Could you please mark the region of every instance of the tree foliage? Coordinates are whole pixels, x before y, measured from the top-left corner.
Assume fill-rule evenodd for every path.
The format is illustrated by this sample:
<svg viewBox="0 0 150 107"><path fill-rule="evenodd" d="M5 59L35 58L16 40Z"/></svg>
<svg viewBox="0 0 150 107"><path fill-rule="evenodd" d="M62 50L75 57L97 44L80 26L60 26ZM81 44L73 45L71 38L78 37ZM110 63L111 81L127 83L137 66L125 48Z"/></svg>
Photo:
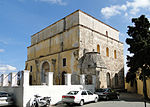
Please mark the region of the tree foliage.
<svg viewBox="0 0 150 107"><path fill-rule="evenodd" d="M129 38L126 39L126 43L131 47L127 48L131 55L129 56L128 54L127 59L127 65L130 69L129 70L130 74L129 72L127 75L126 81L128 82L132 80L136 77L135 75L137 72L139 68L141 68L140 77L140 79L146 81L146 78L149 77L150 77L150 24L147 18L143 15L142 15L138 18L133 18L131 22L135 24L132 26L128 26L128 30L127 34L129 35ZM143 85L147 82L143 83Z"/></svg>

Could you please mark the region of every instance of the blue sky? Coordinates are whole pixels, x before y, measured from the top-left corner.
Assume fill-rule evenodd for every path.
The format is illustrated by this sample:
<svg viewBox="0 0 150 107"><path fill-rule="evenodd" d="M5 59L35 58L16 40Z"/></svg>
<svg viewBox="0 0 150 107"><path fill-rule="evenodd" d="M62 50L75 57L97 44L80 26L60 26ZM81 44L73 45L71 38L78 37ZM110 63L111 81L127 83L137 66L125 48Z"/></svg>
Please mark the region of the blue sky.
<svg viewBox="0 0 150 107"><path fill-rule="evenodd" d="M25 67L25 62L27 59L27 47L30 46L30 36L44 28L64 17L78 9L80 9L85 12L91 15L107 24L108 24L117 29L120 31L120 41L124 43L124 56L126 60L126 55L130 53L127 50L128 46L126 45L125 40L128 37L126 33L127 31L127 26L132 25L131 20L131 18L135 17L139 17L141 14L145 14L147 18L150 18L150 0L0 0L0 73L7 73L15 71L23 70ZM127 70L127 67L125 67L125 70Z"/></svg>

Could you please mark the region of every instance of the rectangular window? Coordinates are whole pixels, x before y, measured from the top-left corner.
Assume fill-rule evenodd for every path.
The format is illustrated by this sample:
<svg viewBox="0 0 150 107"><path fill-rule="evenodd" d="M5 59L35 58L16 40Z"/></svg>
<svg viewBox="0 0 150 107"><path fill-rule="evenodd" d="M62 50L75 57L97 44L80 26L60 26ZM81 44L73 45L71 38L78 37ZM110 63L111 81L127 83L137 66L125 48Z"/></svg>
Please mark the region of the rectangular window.
<svg viewBox="0 0 150 107"><path fill-rule="evenodd" d="M30 66L30 72L32 72L32 66Z"/></svg>
<svg viewBox="0 0 150 107"><path fill-rule="evenodd" d="M66 66L66 58L63 58L63 66Z"/></svg>

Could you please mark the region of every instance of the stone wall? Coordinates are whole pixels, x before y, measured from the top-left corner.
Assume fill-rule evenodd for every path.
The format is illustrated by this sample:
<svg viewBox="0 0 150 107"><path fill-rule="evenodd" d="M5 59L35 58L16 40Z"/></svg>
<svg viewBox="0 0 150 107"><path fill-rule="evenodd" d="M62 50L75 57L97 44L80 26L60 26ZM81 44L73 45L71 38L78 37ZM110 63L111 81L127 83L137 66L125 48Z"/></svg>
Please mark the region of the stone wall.
<svg viewBox="0 0 150 107"><path fill-rule="evenodd" d="M78 60L82 57L85 52L97 52L97 48L98 44L100 48L100 54L107 68L107 72L109 72L111 76L112 87L115 87L114 82L114 77L117 72L119 79L119 84L118 88L124 87L124 64L123 49L123 45L119 40L119 31L108 25L85 13L79 10L78 10L64 18L35 34L31 37L31 45L28 49L28 59L26 62L26 69L30 71L30 66L33 66L34 70L34 76L33 77L37 80L41 80L35 76L37 73L41 71L41 67L40 64L45 60L49 61L50 65L50 71L54 72L54 75L63 72L63 71L71 73L76 72L80 72L78 66ZM62 60L63 58L67 58L67 66L65 67L62 66ZM107 46L109 50L109 57L106 56L106 50ZM52 60L56 60L56 64L53 68ZM116 59L114 56L114 51L116 51ZM38 64L35 63L38 62ZM106 83L105 86L107 85Z"/></svg>
<svg viewBox="0 0 150 107"><path fill-rule="evenodd" d="M79 58L83 56L84 52L85 49L87 53L88 52L93 52L91 51L97 52L97 45L101 46L100 47L100 54L102 58L103 59L106 66L107 70L106 72L109 72L111 77L111 87L114 88L124 88L124 63L123 48L123 44L120 42L116 40L110 38L92 30L92 29L87 28L83 26L80 26L80 45L79 54ZM115 80L114 78L115 74L118 74L119 82L118 80L119 84L118 86L115 86ZM109 50L109 56L106 56L106 50L107 46ZM101 76L103 78L105 78L106 74L106 73L102 73ZM114 56L114 50L116 50L116 59ZM104 87L108 85L106 84L102 85L104 86ZM105 83L107 82L102 82ZM110 29L112 29L111 27ZM88 20L87 21L88 23Z"/></svg>

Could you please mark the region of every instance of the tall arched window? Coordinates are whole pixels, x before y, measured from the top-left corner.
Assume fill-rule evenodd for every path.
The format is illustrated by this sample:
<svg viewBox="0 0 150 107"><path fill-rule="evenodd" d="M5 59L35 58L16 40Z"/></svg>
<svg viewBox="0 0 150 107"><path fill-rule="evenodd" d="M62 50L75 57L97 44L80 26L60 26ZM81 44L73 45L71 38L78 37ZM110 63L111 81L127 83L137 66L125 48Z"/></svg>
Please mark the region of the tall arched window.
<svg viewBox="0 0 150 107"><path fill-rule="evenodd" d="M115 74L115 86L118 86L118 74Z"/></svg>
<svg viewBox="0 0 150 107"><path fill-rule="evenodd" d="M97 48L97 52L100 53L100 45L98 43Z"/></svg>
<svg viewBox="0 0 150 107"><path fill-rule="evenodd" d="M114 58L116 59L117 58L116 51L115 49L114 51Z"/></svg>
<svg viewBox="0 0 150 107"><path fill-rule="evenodd" d="M106 56L109 57L109 48L107 46L106 51Z"/></svg>
<svg viewBox="0 0 150 107"><path fill-rule="evenodd" d="M48 62L46 60L42 65L41 78L41 84L44 83L46 83L46 76L47 78L46 73L49 72L50 72L50 66Z"/></svg>
<svg viewBox="0 0 150 107"><path fill-rule="evenodd" d="M111 85L110 73L108 73L106 74L107 80L107 87L110 87Z"/></svg>

